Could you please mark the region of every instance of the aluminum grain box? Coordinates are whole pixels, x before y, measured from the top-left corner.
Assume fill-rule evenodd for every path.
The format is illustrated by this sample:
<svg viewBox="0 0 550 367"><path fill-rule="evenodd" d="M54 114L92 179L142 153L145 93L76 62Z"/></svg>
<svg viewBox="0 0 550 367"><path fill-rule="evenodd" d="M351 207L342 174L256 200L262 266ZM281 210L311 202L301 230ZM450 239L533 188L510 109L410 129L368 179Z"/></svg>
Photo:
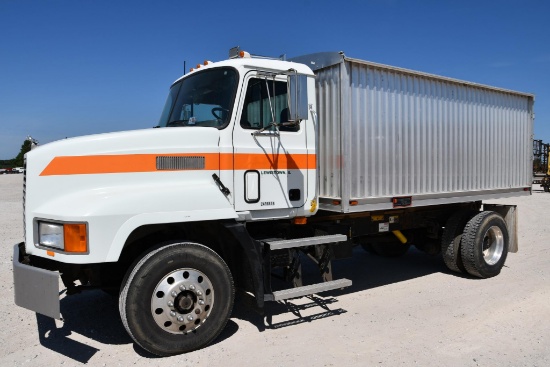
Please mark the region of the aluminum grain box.
<svg viewBox="0 0 550 367"><path fill-rule="evenodd" d="M530 194L532 162L533 105L535 100L532 95L369 62L346 57L343 53L320 53L291 59L310 66L316 75L319 136L320 208L333 211L350 212L390 209L394 207L391 199L412 197L411 207L483 200Z"/></svg>

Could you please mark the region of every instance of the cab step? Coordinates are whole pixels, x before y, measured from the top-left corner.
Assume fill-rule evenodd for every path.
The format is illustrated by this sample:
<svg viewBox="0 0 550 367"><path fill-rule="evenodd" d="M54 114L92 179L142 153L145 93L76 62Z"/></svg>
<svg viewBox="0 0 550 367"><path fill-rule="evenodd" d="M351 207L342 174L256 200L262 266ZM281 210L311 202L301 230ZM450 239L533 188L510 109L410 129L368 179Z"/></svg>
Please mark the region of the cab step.
<svg viewBox="0 0 550 367"><path fill-rule="evenodd" d="M325 282L304 286L277 291L275 291L271 294L267 294L263 297L265 301L277 301L309 295L331 290L344 288L352 285L352 281L345 278L341 279Z"/></svg>
<svg viewBox="0 0 550 367"><path fill-rule="evenodd" d="M311 237L295 239L285 240L268 240L262 241L269 245L271 250L289 249L292 248L309 246L326 244L333 243L343 242L347 241L347 235L337 234L335 235L330 235Z"/></svg>

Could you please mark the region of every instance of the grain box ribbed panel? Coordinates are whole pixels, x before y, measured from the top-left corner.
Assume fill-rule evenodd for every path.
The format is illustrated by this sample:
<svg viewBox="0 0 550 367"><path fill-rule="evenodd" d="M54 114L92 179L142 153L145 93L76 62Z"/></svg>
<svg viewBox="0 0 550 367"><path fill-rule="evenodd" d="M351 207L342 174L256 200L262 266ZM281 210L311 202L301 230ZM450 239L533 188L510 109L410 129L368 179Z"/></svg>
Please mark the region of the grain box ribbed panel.
<svg viewBox="0 0 550 367"><path fill-rule="evenodd" d="M320 130L320 197L380 203L382 198L405 196L421 197L447 197L454 192L465 196L470 192L494 193L508 188L520 191L532 182L530 173L533 96L415 72L346 59L342 62L316 71ZM340 161L345 154L350 154L349 162Z"/></svg>
<svg viewBox="0 0 550 367"><path fill-rule="evenodd" d="M340 162L341 158L340 139L341 133L340 129L341 125L337 123L320 123L320 139L319 143L320 147L319 153L320 189L324 196L337 198L341 196L341 176ZM320 121L340 121L340 88L339 65L328 69L324 70L317 75L317 97L319 109L318 113Z"/></svg>

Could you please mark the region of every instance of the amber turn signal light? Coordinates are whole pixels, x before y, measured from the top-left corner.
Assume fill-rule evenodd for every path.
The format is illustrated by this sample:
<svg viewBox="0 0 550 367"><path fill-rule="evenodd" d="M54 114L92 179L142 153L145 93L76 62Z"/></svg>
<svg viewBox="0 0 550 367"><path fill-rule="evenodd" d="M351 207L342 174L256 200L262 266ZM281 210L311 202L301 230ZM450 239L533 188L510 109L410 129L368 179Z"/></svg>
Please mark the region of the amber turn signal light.
<svg viewBox="0 0 550 367"><path fill-rule="evenodd" d="M87 237L86 224L64 224L64 251L68 252L77 253L84 253L88 251L87 244Z"/></svg>

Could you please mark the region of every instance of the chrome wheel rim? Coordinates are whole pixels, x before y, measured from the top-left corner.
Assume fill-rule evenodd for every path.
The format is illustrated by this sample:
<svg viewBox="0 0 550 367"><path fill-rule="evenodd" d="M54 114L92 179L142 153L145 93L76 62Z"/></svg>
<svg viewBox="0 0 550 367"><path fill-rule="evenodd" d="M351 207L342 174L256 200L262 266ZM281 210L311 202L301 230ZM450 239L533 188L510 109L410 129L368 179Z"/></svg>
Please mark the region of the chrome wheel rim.
<svg viewBox="0 0 550 367"><path fill-rule="evenodd" d="M483 239L483 255L485 262L489 265L493 265L497 263L500 259L503 253L504 247L504 238L502 230L497 226L491 226L486 232Z"/></svg>
<svg viewBox="0 0 550 367"><path fill-rule="evenodd" d="M187 268L183 268L174 271L164 276L154 289L151 299L151 313L156 323L161 329L174 334L185 334L194 331L204 323L211 313L214 301L214 290L211 282L205 274L195 269Z"/></svg>

